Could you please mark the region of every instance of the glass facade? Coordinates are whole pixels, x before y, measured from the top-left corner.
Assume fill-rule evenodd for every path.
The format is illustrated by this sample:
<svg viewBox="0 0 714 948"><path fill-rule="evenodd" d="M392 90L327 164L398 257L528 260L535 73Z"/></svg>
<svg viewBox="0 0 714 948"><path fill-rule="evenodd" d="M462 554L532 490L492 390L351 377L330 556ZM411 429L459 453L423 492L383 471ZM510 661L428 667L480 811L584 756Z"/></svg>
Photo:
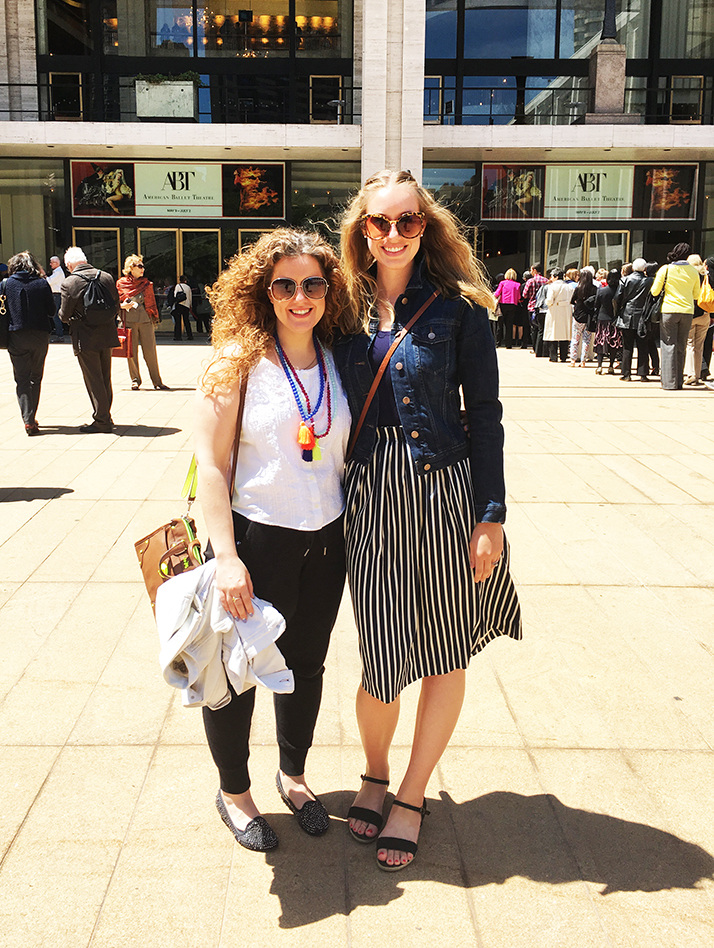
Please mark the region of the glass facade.
<svg viewBox="0 0 714 948"><path fill-rule="evenodd" d="M352 20L352 0L254 0L249 5L243 0L213 0L209 3L194 3L183 0L103 0L103 52L124 55L147 55L171 58L208 58L271 59L288 57L292 54L302 58L340 58L351 55ZM144 23L145 30L137 30L137 23Z"/></svg>
<svg viewBox="0 0 714 948"><path fill-rule="evenodd" d="M714 4L709 0L662 0L662 23L660 47L661 58L706 59L714 58Z"/></svg>
<svg viewBox="0 0 714 948"><path fill-rule="evenodd" d="M66 214L65 164L62 160L39 159L34 160L2 158L0 162L0 260L5 261L14 254L24 250L32 252L49 273L49 256L62 253L69 244L69 229Z"/></svg>
<svg viewBox="0 0 714 948"><path fill-rule="evenodd" d="M591 92L588 73L589 57L598 44L603 30L604 4L593 4L591 0L426 0L426 77L424 120L430 124L571 124L582 121L590 107ZM618 41L625 46L629 60L649 61L651 3L646 0L618 0L616 21ZM667 0L652 0L655 5Z"/></svg>

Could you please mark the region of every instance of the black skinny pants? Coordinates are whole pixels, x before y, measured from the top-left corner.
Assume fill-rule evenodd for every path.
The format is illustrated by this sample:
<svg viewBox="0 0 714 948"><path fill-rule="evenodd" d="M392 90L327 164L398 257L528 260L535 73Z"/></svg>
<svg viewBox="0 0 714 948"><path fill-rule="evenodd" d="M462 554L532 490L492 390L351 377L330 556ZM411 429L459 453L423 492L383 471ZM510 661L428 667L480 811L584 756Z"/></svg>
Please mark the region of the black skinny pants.
<svg viewBox="0 0 714 948"><path fill-rule="evenodd" d="M277 739L280 755L280 769L288 776L303 774L321 701L324 661L343 592L345 576L343 516L317 531L300 531L250 521L233 512L237 552L250 573L255 595L272 603L286 619L286 630L276 643L296 680L293 694L274 695ZM250 727L255 699L255 687L237 695L231 687L231 701L219 710L202 709L204 724L210 750L219 772L221 790L231 794L243 793L251 787L248 769Z"/></svg>

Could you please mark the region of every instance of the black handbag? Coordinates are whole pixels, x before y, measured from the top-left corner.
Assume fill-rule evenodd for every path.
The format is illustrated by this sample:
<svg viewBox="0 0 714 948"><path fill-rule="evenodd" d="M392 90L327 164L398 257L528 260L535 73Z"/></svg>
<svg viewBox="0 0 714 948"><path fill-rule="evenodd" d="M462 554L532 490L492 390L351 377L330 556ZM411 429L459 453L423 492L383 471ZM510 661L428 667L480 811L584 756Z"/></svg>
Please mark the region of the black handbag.
<svg viewBox="0 0 714 948"><path fill-rule="evenodd" d="M668 269L668 265L665 274L662 289L658 295L654 296L650 293L644 305L642 315L645 321L649 323L658 324L661 319L662 306L664 302Z"/></svg>

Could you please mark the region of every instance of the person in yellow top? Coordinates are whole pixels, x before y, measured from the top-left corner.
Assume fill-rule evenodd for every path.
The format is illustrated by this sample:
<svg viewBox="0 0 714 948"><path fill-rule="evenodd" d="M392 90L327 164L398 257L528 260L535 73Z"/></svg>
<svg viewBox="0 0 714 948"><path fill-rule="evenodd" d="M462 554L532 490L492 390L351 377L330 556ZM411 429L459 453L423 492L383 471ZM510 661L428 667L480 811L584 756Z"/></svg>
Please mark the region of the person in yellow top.
<svg viewBox="0 0 714 948"><path fill-rule="evenodd" d="M653 296L658 296L664 286L665 293L662 307L660 328L661 348L661 384L663 389L670 390L682 389L686 346L694 312L694 305L700 293L700 277L694 266L686 261L691 252L691 247L683 242L674 246L667 256L667 264L659 269L650 290Z"/></svg>

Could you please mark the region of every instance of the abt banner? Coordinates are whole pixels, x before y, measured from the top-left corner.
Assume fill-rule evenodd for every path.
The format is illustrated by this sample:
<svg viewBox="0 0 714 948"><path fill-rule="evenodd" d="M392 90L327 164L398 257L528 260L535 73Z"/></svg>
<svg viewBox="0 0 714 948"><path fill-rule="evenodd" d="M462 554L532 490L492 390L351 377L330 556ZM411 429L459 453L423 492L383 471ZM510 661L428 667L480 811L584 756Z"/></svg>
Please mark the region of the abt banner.
<svg viewBox="0 0 714 948"><path fill-rule="evenodd" d="M175 217L187 215L209 218L223 217L222 202L222 183L221 166L217 164L185 164L169 165L157 163L134 163L135 189L135 215L148 217L167 216Z"/></svg>
<svg viewBox="0 0 714 948"><path fill-rule="evenodd" d="M632 218L634 179L634 165L609 165L595 166L589 165L547 166L544 208L545 217L554 220L627 220Z"/></svg>

